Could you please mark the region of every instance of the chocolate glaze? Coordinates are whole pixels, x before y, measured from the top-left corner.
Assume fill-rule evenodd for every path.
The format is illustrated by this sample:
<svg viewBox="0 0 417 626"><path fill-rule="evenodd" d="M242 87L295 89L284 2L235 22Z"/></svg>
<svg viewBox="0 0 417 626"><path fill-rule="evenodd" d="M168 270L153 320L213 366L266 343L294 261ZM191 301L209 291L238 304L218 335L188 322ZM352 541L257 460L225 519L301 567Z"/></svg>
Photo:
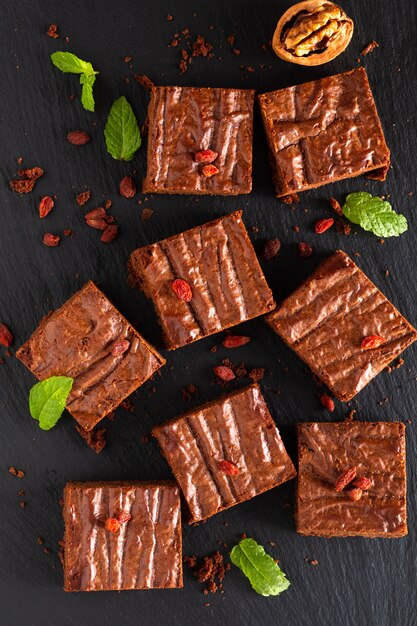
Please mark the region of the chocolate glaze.
<svg viewBox="0 0 417 626"><path fill-rule="evenodd" d="M365 70L359 68L345 73L260 95L259 100L264 126L269 146L277 197L283 196L343 179L367 173L384 181L390 161L390 155L383 133Z"/></svg>
<svg viewBox="0 0 417 626"><path fill-rule="evenodd" d="M90 281L61 307L44 318L29 340L19 349L16 355L40 381L54 375L66 375L74 378L74 383L66 407L85 430L91 430L97 422L114 409L131 393L157 371L166 361L130 325L96 286ZM125 353L116 356L112 355L113 346L123 339L131 342Z"/></svg>
<svg viewBox="0 0 417 626"><path fill-rule="evenodd" d="M231 195L250 193L252 186L252 146L254 90L209 88L169 87L152 87L149 113L148 166L146 179L143 184L143 193L204 194ZM212 177L207 177L202 174L202 165L195 161L194 153L209 148L219 154L214 164L220 172Z"/></svg>
<svg viewBox="0 0 417 626"><path fill-rule="evenodd" d="M241 210L133 252L129 264L129 270L134 282L143 289L146 295L152 299L163 330L167 347L173 349L270 311L275 305L274 301L241 218ZM188 303L178 298L171 288L175 278L185 279L192 288L193 298Z"/></svg>
<svg viewBox="0 0 417 626"><path fill-rule="evenodd" d="M167 481L151 483L129 482L68 482L64 491L65 546L64 551L64 590L69 591L93 591L182 587L182 568L180 494L178 486ZM116 533L107 531L104 525L107 518L114 518L122 511L131 515L131 520L122 524Z"/></svg>
<svg viewBox="0 0 417 626"><path fill-rule="evenodd" d="M294 477L296 471L285 449L278 430L269 412L258 385L254 384L245 389L236 391L224 397L195 409L163 425L155 427L153 432L182 490L191 514L191 523L199 522L223 510L253 497ZM234 463L239 468L239 474L228 476L219 467L219 462L224 460Z"/></svg>
<svg viewBox="0 0 417 626"><path fill-rule="evenodd" d="M298 533L306 535L337 536L348 536L357 535L371 537L401 536L407 534L406 509L405 438L405 428L402 423L394 422L348 422L342 423L307 423L298 425L299 464L296 523ZM342 472L355 465L357 469L357 475L372 479L372 484L369 490L364 491L360 500L352 501L346 494L335 490L335 481Z"/></svg>
<svg viewBox="0 0 417 626"><path fill-rule="evenodd" d="M417 338L417 332L346 254L339 250L321 264L310 278L306 281L273 312L267 318L267 322L329 388L339 400L348 401ZM362 339L370 335L381 335L386 342L377 348L365 350L361 348Z"/></svg>

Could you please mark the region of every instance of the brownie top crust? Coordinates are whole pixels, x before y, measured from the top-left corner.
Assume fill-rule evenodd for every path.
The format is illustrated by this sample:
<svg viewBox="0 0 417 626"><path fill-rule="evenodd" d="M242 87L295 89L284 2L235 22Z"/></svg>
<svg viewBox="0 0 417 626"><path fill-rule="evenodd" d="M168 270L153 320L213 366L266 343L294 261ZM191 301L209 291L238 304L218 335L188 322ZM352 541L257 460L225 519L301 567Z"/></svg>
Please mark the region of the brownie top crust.
<svg viewBox="0 0 417 626"><path fill-rule="evenodd" d="M390 162L390 157L364 67L347 72L260 95L259 102L270 151L277 196L283 196L338 180L372 172L374 176L384 179Z"/></svg>
<svg viewBox="0 0 417 626"><path fill-rule="evenodd" d="M190 411L174 420L154 428L152 434L157 438L163 453L171 467L190 509L192 522L198 522L238 503L249 499L294 477L296 473L258 385L254 384Z"/></svg>
<svg viewBox="0 0 417 626"><path fill-rule="evenodd" d="M298 425L299 469L296 519L298 532L305 534L317 534L327 536L359 535L368 536L400 536L407 533L406 512L405 426L398 422L341 422L337 423L307 423ZM344 491L336 491L335 484L340 474L352 467L356 467L356 477L368 477L372 481L369 489L364 490L359 500L353 502Z"/></svg>
<svg viewBox="0 0 417 626"><path fill-rule="evenodd" d="M133 279L153 302L164 332L167 348L174 349L272 310L275 304L241 217L241 210L233 213L164 240L137 250L132 253L129 264L129 270ZM175 279L186 280L192 291L192 299L188 302L178 298L172 287Z"/></svg>
<svg viewBox="0 0 417 626"><path fill-rule="evenodd" d="M64 553L64 587L66 591L91 591L182 587L181 521L179 488L174 482L160 482L151 483L129 482L68 482L64 491L65 548ZM122 512L130 518L113 533L105 528L107 518L116 518Z"/></svg>
<svg viewBox="0 0 417 626"><path fill-rule="evenodd" d="M73 388L68 398L66 407L84 429L89 430L165 363L164 359L137 333L91 280L61 307L45 317L29 339L17 352L17 356L39 380L60 374L74 378Z"/></svg>
<svg viewBox="0 0 417 626"><path fill-rule="evenodd" d="M350 399L417 338L417 332L347 255L339 250L323 262L305 282L267 317L268 323L330 389L339 400L346 401ZM374 349L362 349L363 338L373 335L380 336L386 341Z"/></svg>
<svg viewBox="0 0 417 626"><path fill-rule="evenodd" d="M250 193L252 185L252 149L254 90L210 88L178 87L174 86L162 87L153 86L151 93L149 112L148 161L146 178L143 184L143 193L180 193L229 195ZM214 163L219 172L209 178L202 173L202 164L195 161L195 154L207 148L219 154Z"/></svg>

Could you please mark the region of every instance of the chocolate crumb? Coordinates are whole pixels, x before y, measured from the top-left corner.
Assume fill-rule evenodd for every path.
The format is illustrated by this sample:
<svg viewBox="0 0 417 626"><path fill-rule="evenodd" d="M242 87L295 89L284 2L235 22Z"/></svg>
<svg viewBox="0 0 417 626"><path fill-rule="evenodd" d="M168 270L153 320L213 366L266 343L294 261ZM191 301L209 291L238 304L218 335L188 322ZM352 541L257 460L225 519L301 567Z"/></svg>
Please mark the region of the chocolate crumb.
<svg viewBox="0 0 417 626"><path fill-rule="evenodd" d="M373 40L362 50L361 55L364 56L365 56L370 53L378 47L379 47L379 44L374 40Z"/></svg>
<svg viewBox="0 0 417 626"><path fill-rule="evenodd" d="M199 393L198 387L197 387L192 383L187 386L182 387L182 398L185 402L190 400L195 396L193 395L198 395Z"/></svg>
<svg viewBox="0 0 417 626"><path fill-rule="evenodd" d="M356 414L356 410L352 409L348 412L347 416L344 421L346 422L350 422L354 419Z"/></svg>
<svg viewBox="0 0 417 626"><path fill-rule="evenodd" d="M90 431L85 430L80 425L75 425L75 427L78 432L87 444L92 450L98 454L103 450L106 445L106 429L102 428L94 429Z"/></svg>
<svg viewBox="0 0 417 626"><path fill-rule="evenodd" d="M315 566L316 566L318 565L318 561L315 559L309 561L310 565Z"/></svg>
<svg viewBox="0 0 417 626"><path fill-rule="evenodd" d="M48 29L47 34L49 37L54 38L58 38L59 36L58 32L57 31L57 24L51 24Z"/></svg>
<svg viewBox="0 0 417 626"><path fill-rule="evenodd" d="M148 91L150 92L154 86L154 84L150 78L146 75L144 74L140 75L135 73L134 78L135 80Z"/></svg>
<svg viewBox="0 0 417 626"><path fill-rule="evenodd" d="M37 539L37 542L39 545L43 545L44 541L42 537L39 536Z"/></svg>
<svg viewBox="0 0 417 626"><path fill-rule="evenodd" d="M185 556L184 558L184 564L192 568L195 568L197 564L197 556L195 555L191 555L193 556Z"/></svg>
<svg viewBox="0 0 417 626"><path fill-rule="evenodd" d="M141 217L142 221L146 221L150 220L153 214L153 210L149 208L143 208L141 215Z"/></svg>
<svg viewBox="0 0 417 626"><path fill-rule="evenodd" d="M255 383L259 381L264 377L265 369L263 368L255 368L250 371L248 375L251 380Z"/></svg>
<svg viewBox="0 0 417 626"><path fill-rule="evenodd" d="M281 247L281 243L279 239L272 239L265 242L263 248L262 255L263 259L268 260L272 260L270 259L276 258L280 251Z"/></svg>
<svg viewBox="0 0 417 626"><path fill-rule="evenodd" d="M12 466L8 468L9 473L10 473L15 476L21 478L25 477L23 476L25 475L23 470L18 470L14 467Z"/></svg>
<svg viewBox="0 0 417 626"><path fill-rule="evenodd" d="M133 404L129 399L126 399L120 403L120 407L124 410L128 412L134 412L135 408Z"/></svg>

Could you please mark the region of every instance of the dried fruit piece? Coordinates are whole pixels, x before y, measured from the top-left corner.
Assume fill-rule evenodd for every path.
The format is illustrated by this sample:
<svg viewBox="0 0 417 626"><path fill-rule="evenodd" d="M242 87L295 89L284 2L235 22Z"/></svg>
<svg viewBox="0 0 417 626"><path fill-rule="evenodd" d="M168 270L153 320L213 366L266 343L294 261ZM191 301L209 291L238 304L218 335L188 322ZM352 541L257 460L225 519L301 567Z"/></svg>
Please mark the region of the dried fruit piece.
<svg viewBox="0 0 417 626"><path fill-rule="evenodd" d="M47 216L50 212L54 206L54 200L49 196L45 196L40 200L39 207L39 214L40 218L43 218Z"/></svg>
<svg viewBox="0 0 417 626"><path fill-rule="evenodd" d="M311 245L305 242L300 242L298 245L298 252L300 256L306 258L311 256L313 252L313 249Z"/></svg>
<svg viewBox="0 0 417 626"><path fill-rule="evenodd" d="M118 228L116 224L112 224L107 226L102 235L100 239L102 242L109 243L113 241L117 236L118 232Z"/></svg>
<svg viewBox="0 0 417 626"><path fill-rule="evenodd" d="M211 164L209 165L205 165L202 169L203 176L210 177L219 173L219 169L215 166Z"/></svg>
<svg viewBox="0 0 417 626"><path fill-rule="evenodd" d="M316 222L315 227L315 231L318 235L319 234L323 233L333 226L334 222L334 218L325 218Z"/></svg>
<svg viewBox="0 0 417 626"><path fill-rule="evenodd" d="M341 473L335 483L335 490L340 492L349 484L354 480L356 476L357 469L355 466L348 469Z"/></svg>
<svg viewBox="0 0 417 626"><path fill-rule="evenodd" d="M363 490L368 490L372 485L372 480L366 477L357 477L352 483L354 486L359 488Z"/></svg>
<svg viewBox="0 0 417 626"><path fill-rule="evenodd" d="M125 511L121 511L117 516L117 521L121 524L126 523L130 521L132 517L129 513Z"/></svg>
<svg viewBox="0 0 417 626"><path fill-rule="evenodd" d="M223 339L222 343L224 347L229 348L234 348L242 346L247 344L251 341L251 337L246 336L229 335Z"/></svg>
<svg viewBox="0 0 417 626"><path fill-rule="evenodd" d="M226 460L221 460L218 465L221 471L222 471L227 475L231 476L232 475L237 475L239 474L239 470L238 466L234 463Z"/></svg>
<svg viewBox="0 0 417 626"><path fill-rule="evenodd" d="M346 49L351 39L354 27L353 22L340 7L333 3L323 0L306 0L290 7L282 16L278 22L273 38L272 47L277 56L287 61L298 64L311 66L320 65L332 60Z"/></svg>
<svg viewBox="0 0 417 626"><path fill-rule="evenodd" d="M10 347L12 345L13 341L13 336L11 332L8 327L4 324L0 322L0 344L6 347Z"/></svg>
<svg viewBox="0 0 417 626"><path fill-rule="evenodd" d="M107 531L115 533L116 532L120 529L120 522L115 518L107 518L105 522L105 528Z"/></svg>
<svg viewBox="0 0 417 626"><path fill-rule="evenodd" d="M21 194L25 194L31 192L35 184L36 180L34 179L26 179L24 180L11 180L9 183L10 188L17 193Z"/></svg>
<svg viewBox="0 0 417 626"><path fill-rule="evenodd" d="M91 140L91 136L85 131L81 130L76 130L72 131L67 134L67 141L73 145L79 146L84 145L90 141Z"/></svg>
<svg viewBox="0 0 417 626"><path fill-rule="evenodd" d="M219 366L215 366L213 367L213 371L218 378L226 382L228 382L234 379L235 379L235 375L233 371L230 367L221 365Z"/></svg>
<svg viewBox="0 0 417 626"><path fill-rule="evenodd" d="M192 298L192 290L189 284L185 280L181 279L175 279L172 284L171 287L174 292L178 298L186 302L190 302Z"/></svg>
<svg viewBox="0 0 417 626"><path fill-rule="evenodd" d="M18 170L20 171L18 173L21 178L23 178L31 180L36 180L41 177L44 173L43 169L39 167L34 167L34 168Z"/></svg>
<svg viewBox="0 0 417 626"><path fill-rule="evenodd" d="M126 198L131 198L135 196L137 190L135 182L130 176L124 176L120 182L119 189L120 195Z"/></svg>
<svg viewBox="0 0 417 626"><path fill-rule="evenodd" d="M332 412L333 412L335 408L335 404L332 398L326 394L325 393L320 396L320 401L323 406L323 407Z"/></svg>
<svg viewBox="0 0 417 626"><path fill-rule="evenodd" d="M342 216L343 214L342 207L338 201L334 198L330 198L329 202L332 209L337 215Z"/></svg>
<svg viewBox="0 0 417 626"><path fill-rule="evenodd" d="M112 349L112 355L115 356L119 356L124 353L129 349L130 343L128 340L124 339L119 341L115 344L114 345Z"/></svg>
<svg viewBox="0 0 417 626"><path fill-rule="evenodd" d="M89 200L91 196L91 192L88 190L77 195L76 197L76 201L79 206L83 206Z"/></svg>
<svg viewBox="0 0 417 626"><path fill-rule="evenodd" d="M208 149L206 150L202 150L196 153L195 153L194 157L196 162L199 163L205 163L210 164L217 159L218 155L218 153L212 150Z"/></svg>
<svg viewBox="0 0 417 626"><path fill-rule="evenodd" d="M362 496L363 493L362 489L358 488L359 487L355 487L350 489L346 490L346 494L350 499L354 501L358 501Z"/></svg>
<svg viewBox="0 0 417 626"><path fill-rule="evenodd" d="M43 244L49 247L57 247L60 241L60 236L49 233L45 233L43 239Z"/></svg>
<svg viewBox="0 0 417 626"><path fill-rule="evenodd" d="M265 242L262 254L262 257L266 260L270 260L276 257L280 251L281 247L281 243L279 239L273 239Z"/></svg>
<svg viewBox="0 0 417 626"><path fill-rule="evenodd" d="M369 335L362 340L361 347L363 349L374 349L385 343L386 340L381 336L377 335Z"/></svg>

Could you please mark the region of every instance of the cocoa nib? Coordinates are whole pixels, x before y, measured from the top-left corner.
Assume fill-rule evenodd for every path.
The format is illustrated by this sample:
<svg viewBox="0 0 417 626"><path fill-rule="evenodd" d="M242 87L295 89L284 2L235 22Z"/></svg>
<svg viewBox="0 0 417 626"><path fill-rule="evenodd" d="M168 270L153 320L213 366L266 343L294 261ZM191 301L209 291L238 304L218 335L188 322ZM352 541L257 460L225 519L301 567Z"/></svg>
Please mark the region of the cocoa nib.
<svg viewBox="0 0 417 626"><path fill-rule="evenodd" d="M255 383L259 381L263 378L265 372L265 368L255 368L250 371L248 375L251 380Z"/></svg>
<svg viewBox="0 0 417 626"><path fill-rule="evenodd" d="M87 444L92 450L98 454L102 451L106 444L106 429L102 428L94 429L90 431L87 431L80 426L75 424L75 428Z"/></svg>
<svg viewBox="0 0 417 626"><path fill-rule="evenodd" d="M91 136L85 131L81 130L76 130L72 131L67 134L67 141L73 145L79 146L84 145L90 141L91 140Z"/></svg>
<svg viewBox="0 0 417 626"><path fill-rule="evenodd" d="M276 258L280 251L281 247L281 243L279 239L272 239L265 242L263 248L262 255L263 259L268 260L272 260L270 259Z"/></svg>

